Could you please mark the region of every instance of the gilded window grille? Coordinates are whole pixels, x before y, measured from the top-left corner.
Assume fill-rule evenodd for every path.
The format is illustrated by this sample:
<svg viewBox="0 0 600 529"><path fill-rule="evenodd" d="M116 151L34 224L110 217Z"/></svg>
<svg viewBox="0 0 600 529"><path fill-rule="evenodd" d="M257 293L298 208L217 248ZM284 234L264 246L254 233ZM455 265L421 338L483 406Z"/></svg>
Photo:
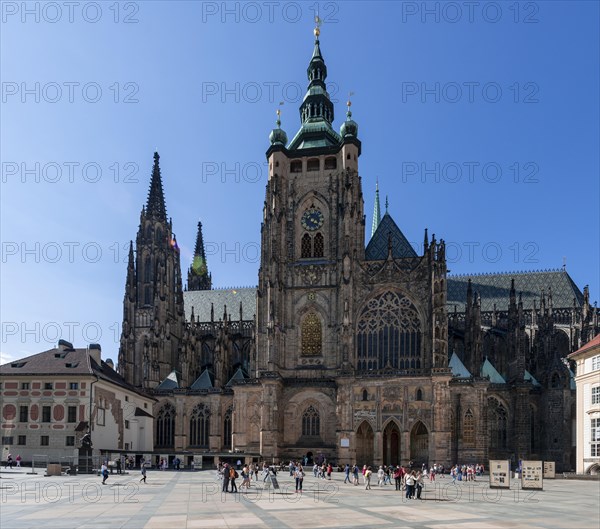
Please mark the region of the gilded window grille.
<svg viewBox="0 0 600 529"><path fill-rule="evenodd" d="M308 313L302 321L301 330L302 337L301 342L302 355L309 356L320 355L322 352L322 327L321 322L316 313Z"/></svg>

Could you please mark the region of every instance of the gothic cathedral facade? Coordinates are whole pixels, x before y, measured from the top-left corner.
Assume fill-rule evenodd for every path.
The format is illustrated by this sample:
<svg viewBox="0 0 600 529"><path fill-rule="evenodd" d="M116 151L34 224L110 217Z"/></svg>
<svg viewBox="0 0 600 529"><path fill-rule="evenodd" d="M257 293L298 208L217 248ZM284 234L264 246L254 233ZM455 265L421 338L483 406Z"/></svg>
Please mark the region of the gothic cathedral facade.
<svg viewBox="0 0 600 529"><path fill-rule="evenodd" d="M369 243L365 246L366 219L359 166L361 142L349 107L339 133L333 129L334 107L326 88L327 71L317 33L308 70L309 87L300 108L301 127L290 142L278 121L266 153L269 167L261 230L261 257L257 288L213 291L199 223L194 260L187 273L187 288L183 291L178 246L166 213L158 153L155 157L147 205L143 208L135 248L130 248L118 369L127 381L155 396L155 450L159 453L195 453L216 459L237 453L248 459L278 461L302 457L360 464L487 463L487 459L554 459L559 470L572 468L574 404L573 375L564 357L598 332L598 313L590 305L587 290L582 293L564 270L465 277L447 276L444 241L424 233L423 254L418 255L387 211L380 219L378 194Z"/></svg>

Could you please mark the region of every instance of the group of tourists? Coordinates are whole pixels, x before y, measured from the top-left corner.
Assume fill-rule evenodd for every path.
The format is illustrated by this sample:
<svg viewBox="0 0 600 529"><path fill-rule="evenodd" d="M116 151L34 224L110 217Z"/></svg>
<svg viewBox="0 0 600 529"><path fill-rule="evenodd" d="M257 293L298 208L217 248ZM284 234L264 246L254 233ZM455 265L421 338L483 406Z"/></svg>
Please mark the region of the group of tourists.
<svg viewBox="0 0 600 529"><path fill-rule="evenodd" d="M16 468L20 468L22 459L19 453L14 460L13 462L13 457L11 453L9 453L5 462L5 469L8 468L13 469L13 465L16 461Z"/></svg>
<svg viewBox="0 0 600 529"><path fill-rule="evenodd" d="M450 475L452 478L452 483L456 483L456 481L475 481L477 477L482 476L484 471L484 467L480 464L460 465L457 464L452 467L450 471Z"/></svg>

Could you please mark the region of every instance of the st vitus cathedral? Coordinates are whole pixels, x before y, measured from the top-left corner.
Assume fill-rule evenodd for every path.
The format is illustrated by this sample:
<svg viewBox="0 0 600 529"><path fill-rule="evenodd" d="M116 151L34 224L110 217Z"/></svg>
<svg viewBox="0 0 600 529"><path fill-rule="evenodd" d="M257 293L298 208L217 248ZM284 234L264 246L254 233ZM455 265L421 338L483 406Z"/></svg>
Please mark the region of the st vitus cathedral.
<svg viewBox="0 0 600 529"><path fill-rule="evenodd" d="M362 146L349 108L338 134L333 128L334 108L326 88L327 68L321 53L318 28L308 71L309 87L300 107L301 127L290 142L278 121L266 153L269 169L261 230L261 258L257 288L211 290L200 223L193 262L187 273L187 290L183 290L178 247L166 212L158 153L155 157L147 205L142 209L136 243L130 247L118 368L127 381L155 396L155 452L167 454L200 454L217 459L234 452L237 457L283 461L304 456L358 464L487 463L487 459L540 459L556 461L557 470L573 468L575 404L573 374L564 358L599 332L597 309L590 306L587 288L582 293L565 270L447 277L444 241L424 233L424 254L418 255L387 211L381 219L377 192L371 237L365 248L365 216L359 161Z"/></svg>

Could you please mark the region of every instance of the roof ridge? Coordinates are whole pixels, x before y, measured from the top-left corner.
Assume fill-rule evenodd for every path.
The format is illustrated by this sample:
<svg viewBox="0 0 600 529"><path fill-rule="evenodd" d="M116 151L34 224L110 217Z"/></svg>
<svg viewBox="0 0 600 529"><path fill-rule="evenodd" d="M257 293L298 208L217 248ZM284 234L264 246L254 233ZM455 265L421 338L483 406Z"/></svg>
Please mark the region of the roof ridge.
<svg viewBox="0 0 600 529"><path fill-rule="evenodd" d="M561 268L549 269L524 270L518 271L494 272L465 273L455 274L448 274L447 278L448 277L478 277L494 275L520 275L538 273L549 273L562 272L567 273L567 271Z"/></svg>

